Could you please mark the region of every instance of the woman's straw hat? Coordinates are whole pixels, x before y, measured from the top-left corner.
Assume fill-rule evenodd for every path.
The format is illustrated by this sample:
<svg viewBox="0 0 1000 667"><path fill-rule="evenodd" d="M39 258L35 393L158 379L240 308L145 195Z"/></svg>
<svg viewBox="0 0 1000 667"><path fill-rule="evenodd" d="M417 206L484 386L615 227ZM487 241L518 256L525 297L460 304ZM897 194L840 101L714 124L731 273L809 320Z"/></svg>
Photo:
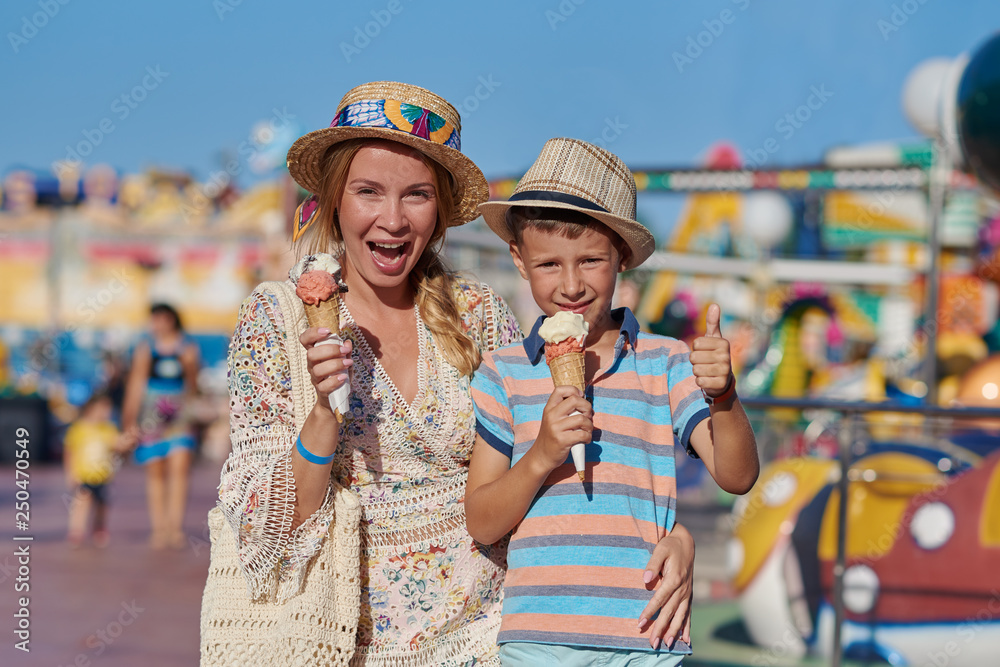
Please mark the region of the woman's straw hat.
<svg viewBox="0 0 1000 667"><path fill-rule="evenodd" d="M299 185L317 195L323 179L322 160L327 149L335 144L351 139L367 137L390 140L413 147L439 163L452 174L457 190L455 218L448 223L452 226L465 223L477 217L477 205L488 198L488 185L480 169L461 152L461 122L459 112L443 98L421 87L397 82L371 82L353 88L342 98L330 127L311 132L299 138L287 153L287 164L290 174ZM314 218L303 211L296 216L296 239Z"/></svg>
<svg viewBox="0 0 1000 667"><path fill-rule="evenodd" d="M479 209L490 228L508 243L515 240L508 218L508 213L513 207L565 209L579 211L600 221L619 235L631 249L631 256L625 269L632 269L644 262L654 250L655 242L650 232L636 220L636 185L631 172L616 155L589 143L571 138L555 138L546 142L539 156L518 184L508 201L492 201L481 204Z"/></svg>

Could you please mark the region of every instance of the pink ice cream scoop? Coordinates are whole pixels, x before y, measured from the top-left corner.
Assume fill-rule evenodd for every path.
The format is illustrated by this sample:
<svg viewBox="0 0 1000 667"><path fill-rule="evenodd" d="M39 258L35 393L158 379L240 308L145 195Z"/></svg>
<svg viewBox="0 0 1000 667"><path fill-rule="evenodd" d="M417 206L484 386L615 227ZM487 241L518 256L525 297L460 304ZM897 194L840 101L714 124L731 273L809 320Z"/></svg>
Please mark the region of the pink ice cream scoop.
<svg viewBox="0 0 1000 667"><path fill-rule="evenodd" d="M322 302L327 301L339 291L339 286L333 274L323 270L314 270L301 274L296 286L296 295L301 299L303 303L315 306Z"/></svg>

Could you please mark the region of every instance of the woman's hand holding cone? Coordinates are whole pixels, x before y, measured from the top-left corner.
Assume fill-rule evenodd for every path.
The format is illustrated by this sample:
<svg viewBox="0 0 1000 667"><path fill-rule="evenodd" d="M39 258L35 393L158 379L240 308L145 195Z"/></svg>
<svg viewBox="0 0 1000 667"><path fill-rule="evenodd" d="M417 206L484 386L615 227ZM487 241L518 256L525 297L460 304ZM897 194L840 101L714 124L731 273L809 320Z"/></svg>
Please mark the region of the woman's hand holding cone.
<svg viewBox="0 0 1000 667"><path fill-rule="evenodd" d="M348 372L353 362L351 358L352 343L349 339L341 345L322 345L318 344L330 336L330 330L325 328L309 328L300 335L299 340L306 349L307 368L312 382L318 394L317 404L330 411L329 395L348 381Z"/></svg>

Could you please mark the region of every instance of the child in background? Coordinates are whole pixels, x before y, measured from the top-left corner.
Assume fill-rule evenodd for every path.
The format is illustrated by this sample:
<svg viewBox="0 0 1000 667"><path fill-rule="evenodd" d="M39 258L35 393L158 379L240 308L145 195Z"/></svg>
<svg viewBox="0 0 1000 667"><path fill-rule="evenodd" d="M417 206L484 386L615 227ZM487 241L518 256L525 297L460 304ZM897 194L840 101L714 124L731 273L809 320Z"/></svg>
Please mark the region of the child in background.
<svg viewBox="0 0 1000 667"><path fill-rule="evenodd" d="M71 425L66 434L64 450L64 463L67 485L74 492L69 509L69 526L67 539L74 548L80 546L85 538L88 519L93 509L93 522L92 535L94 544L101 548L106 546L109 538L106 526L106 501L107 485L113 476L118 463L117 458L125 444L118 429L111 419L113 406L109 395L99 393L94 395L81 407L78 419Z"/></svg>
<svg viewBox="0 0 1000 667"><path fill-rule="evenodd" d="M653 237L636 219L636 187L631 173L619 158L598 147L573 139L552 139L507 201L480 205L486 223L508 243L516 267L530 285L533 298L547 317L562 311L581 314L590 330L585 330L585 393L576 387L555 385L545 360L540 318L524 341L487 353L471 384L478 429L465 498L469 535L490 545L511 531L499 643L503 665L677 665L690 650L676 619L656 618L651 603L662 573L652 566L655 545L675 528L674 444L701 458L719 485L730 493L745 494L757 479L759 465L754 434L736 395L728 342L720 335L718 305L709 307L705 333L690 349L682 341L640 332L631 310L610 307L618 273L640 265L654 249ZM567 455L575 443L585 443L586 471L583 484Z"/></svg>

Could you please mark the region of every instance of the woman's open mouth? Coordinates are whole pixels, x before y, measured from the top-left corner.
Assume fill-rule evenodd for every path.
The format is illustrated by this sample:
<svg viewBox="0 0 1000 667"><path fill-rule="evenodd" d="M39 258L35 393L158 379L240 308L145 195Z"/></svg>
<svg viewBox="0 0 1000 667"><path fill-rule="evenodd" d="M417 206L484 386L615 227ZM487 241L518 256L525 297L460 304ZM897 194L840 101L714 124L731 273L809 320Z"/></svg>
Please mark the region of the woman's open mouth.
<svg viewBox="0 0 1000 667"><path fill-rule="evenodd" d="M367 244L374 262L379 269L387 273L394 273L401 269L405 262L411 244L408 242L368 242Z"/></svg>

